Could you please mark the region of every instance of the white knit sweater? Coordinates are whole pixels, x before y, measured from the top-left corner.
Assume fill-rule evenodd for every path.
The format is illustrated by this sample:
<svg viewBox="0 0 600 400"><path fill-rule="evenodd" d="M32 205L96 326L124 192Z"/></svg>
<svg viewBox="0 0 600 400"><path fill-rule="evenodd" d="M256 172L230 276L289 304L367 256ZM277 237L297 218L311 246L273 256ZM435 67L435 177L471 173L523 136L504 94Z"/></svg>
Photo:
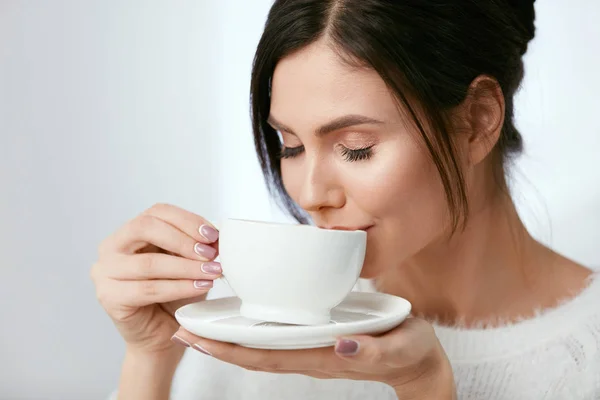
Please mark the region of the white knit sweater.
<svg viewBox="0 0 600 400"><path fill-rule="evenodd" d="M537 317L499 328L472 330L435 326L436 332L452 363L459 400L540 400L544 399L561 400L600 400L600 283L599 274L595 274L588 287L575 297L564 301L559 307L538 313ZM188 349L179 367L173 385L172 400L253 400L372 399L381 400L396 399L395 393L386 385L374 382L339 380L320 380L298 375L281 375L247 371L236 366L226 364Z"/></svg>

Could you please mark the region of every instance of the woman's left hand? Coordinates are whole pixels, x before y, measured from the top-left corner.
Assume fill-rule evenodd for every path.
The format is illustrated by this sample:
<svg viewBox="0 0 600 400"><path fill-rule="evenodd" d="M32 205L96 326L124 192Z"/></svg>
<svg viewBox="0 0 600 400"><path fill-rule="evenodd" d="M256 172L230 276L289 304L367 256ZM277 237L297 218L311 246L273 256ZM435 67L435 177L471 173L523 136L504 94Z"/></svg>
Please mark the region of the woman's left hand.
<svg viewBox="0 0 600 400"><path fill-rule="evenodd" d="M330 347L304 350L265 350L248 348L229 343L220 342L198 337L180 327L175 336L187 343L194 349L208 354L227 363L235 364L249 370L289 374L301 374L323 379L345 379L379 381L392 386L400 398L439 399L447 400L456 398L452 369L432 326L424 320L416 318L409 318L398 327L380 336L375 337L363 335L339 338L334 350ZM184 344L176 339L177 343Z"/></svg>

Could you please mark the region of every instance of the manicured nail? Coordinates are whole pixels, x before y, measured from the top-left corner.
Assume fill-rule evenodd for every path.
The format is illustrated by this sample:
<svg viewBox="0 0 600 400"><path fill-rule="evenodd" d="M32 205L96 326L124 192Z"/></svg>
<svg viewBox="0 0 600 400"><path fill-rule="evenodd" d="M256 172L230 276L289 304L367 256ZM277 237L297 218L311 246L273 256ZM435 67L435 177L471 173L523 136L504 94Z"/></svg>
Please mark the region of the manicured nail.
<svg viewBox="0 0 600 400"><path fill-rule="evenodd" d="M216 242L219 236L219 234L217 230L210 226L205 224L202 224L199 229L199 233L205 238L212 243L212 242Z"/></svg>
<svg viewBox="0 0 600 400"><path fill-rule="evenodd" d="M359 349L359 344L357 341L348 339L343 339L338 341L335 347L335 352L341 355L347 356L351 356L357 354Z"/></svg>
<svg viewBox="0 0 600 400"><path fill-rule="evenodd" d="M193 344L192 347L196 350L200 352L209 356L212 356L212 354L203 348L199 345L197 344Z"/></svg>
<svg viewBox="0 0 600 400"><path fill-rule="evenodd" d="M190 347L190 344L186 341L175 334L171 337L171 341L175 343L186 347Z"/></svg>
<svg viewBox="0 0 600 400"><path fill-rule="evenodd" d="M195 253L207 259L212 259L214 258L216 254L216 250L213 248L209 246L199 243L194 244L194 249Z"/></svg>
<svg viewBox="0 0 600 400"><path fill-rule="evenodd" d="M216 262L208 262L202 264L201 269L204 273L215 275L219 275L222 273L222 269L220 263Z"/></svg>
<svg viewBox="0 0 600 400"><path fill-rule="evenodd" d="M201 289L212 288L213 286L213 281L209 280L195 280L193 284L196 289Z"/></svg>

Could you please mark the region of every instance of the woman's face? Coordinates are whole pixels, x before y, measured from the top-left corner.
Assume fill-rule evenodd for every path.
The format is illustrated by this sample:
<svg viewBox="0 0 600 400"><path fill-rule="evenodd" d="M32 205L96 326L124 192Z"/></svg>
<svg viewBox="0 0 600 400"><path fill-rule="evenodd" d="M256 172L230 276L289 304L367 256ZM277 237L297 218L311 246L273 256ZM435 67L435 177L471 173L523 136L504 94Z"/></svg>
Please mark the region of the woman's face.
<svg viewBox="0 0 600 400"><path fill-rule="evenodd" d="M320 41L280 61L274 73L269 123L281 134L285 150L281 165L284 185L291 198L309 214L316 225L327 228L350 229L367 229L368 235L366 258L362 276L371 279L390 267L395 267L417 253L445 233L448 225L447 207L443 188L436 169L409 119L401 113L393 97L378 74L370 70L352 68L343 63L327 44Z"/></svg>

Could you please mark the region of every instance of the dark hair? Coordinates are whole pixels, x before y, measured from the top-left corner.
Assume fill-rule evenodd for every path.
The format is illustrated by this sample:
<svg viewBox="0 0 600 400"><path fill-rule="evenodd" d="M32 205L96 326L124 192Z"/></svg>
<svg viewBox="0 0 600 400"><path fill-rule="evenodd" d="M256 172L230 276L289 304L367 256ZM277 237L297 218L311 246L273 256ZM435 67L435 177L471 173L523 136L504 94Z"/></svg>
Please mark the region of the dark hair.
<svg viewBox="0 0 600 400"><path fill-rule="evenodd" d="M307 217L286 192L281 178L280 159L281 143L277 134L267 122L270 110L270 84L275 67L281 59L325 36L344 61L372 68L379 74L398 100L410 113L438 170L445 192L454 231L468 214L465 183L457 159L448 119L445 112L463 101L473 80L480 75L490 76L497 81L505 98L505 119L500 137L492 153L496 157L495 166L504 186L504 166L508 159L522 150L522 139L513 122L513 97L522 80L524 72L522 58L535 32L534 0L276 0L272 7L255 55L251 83L251 112L256 150L269 189L293 217L301 223L308 223ZM423 110L428 119L422 122L417 116L416 105Z"/></svg>

